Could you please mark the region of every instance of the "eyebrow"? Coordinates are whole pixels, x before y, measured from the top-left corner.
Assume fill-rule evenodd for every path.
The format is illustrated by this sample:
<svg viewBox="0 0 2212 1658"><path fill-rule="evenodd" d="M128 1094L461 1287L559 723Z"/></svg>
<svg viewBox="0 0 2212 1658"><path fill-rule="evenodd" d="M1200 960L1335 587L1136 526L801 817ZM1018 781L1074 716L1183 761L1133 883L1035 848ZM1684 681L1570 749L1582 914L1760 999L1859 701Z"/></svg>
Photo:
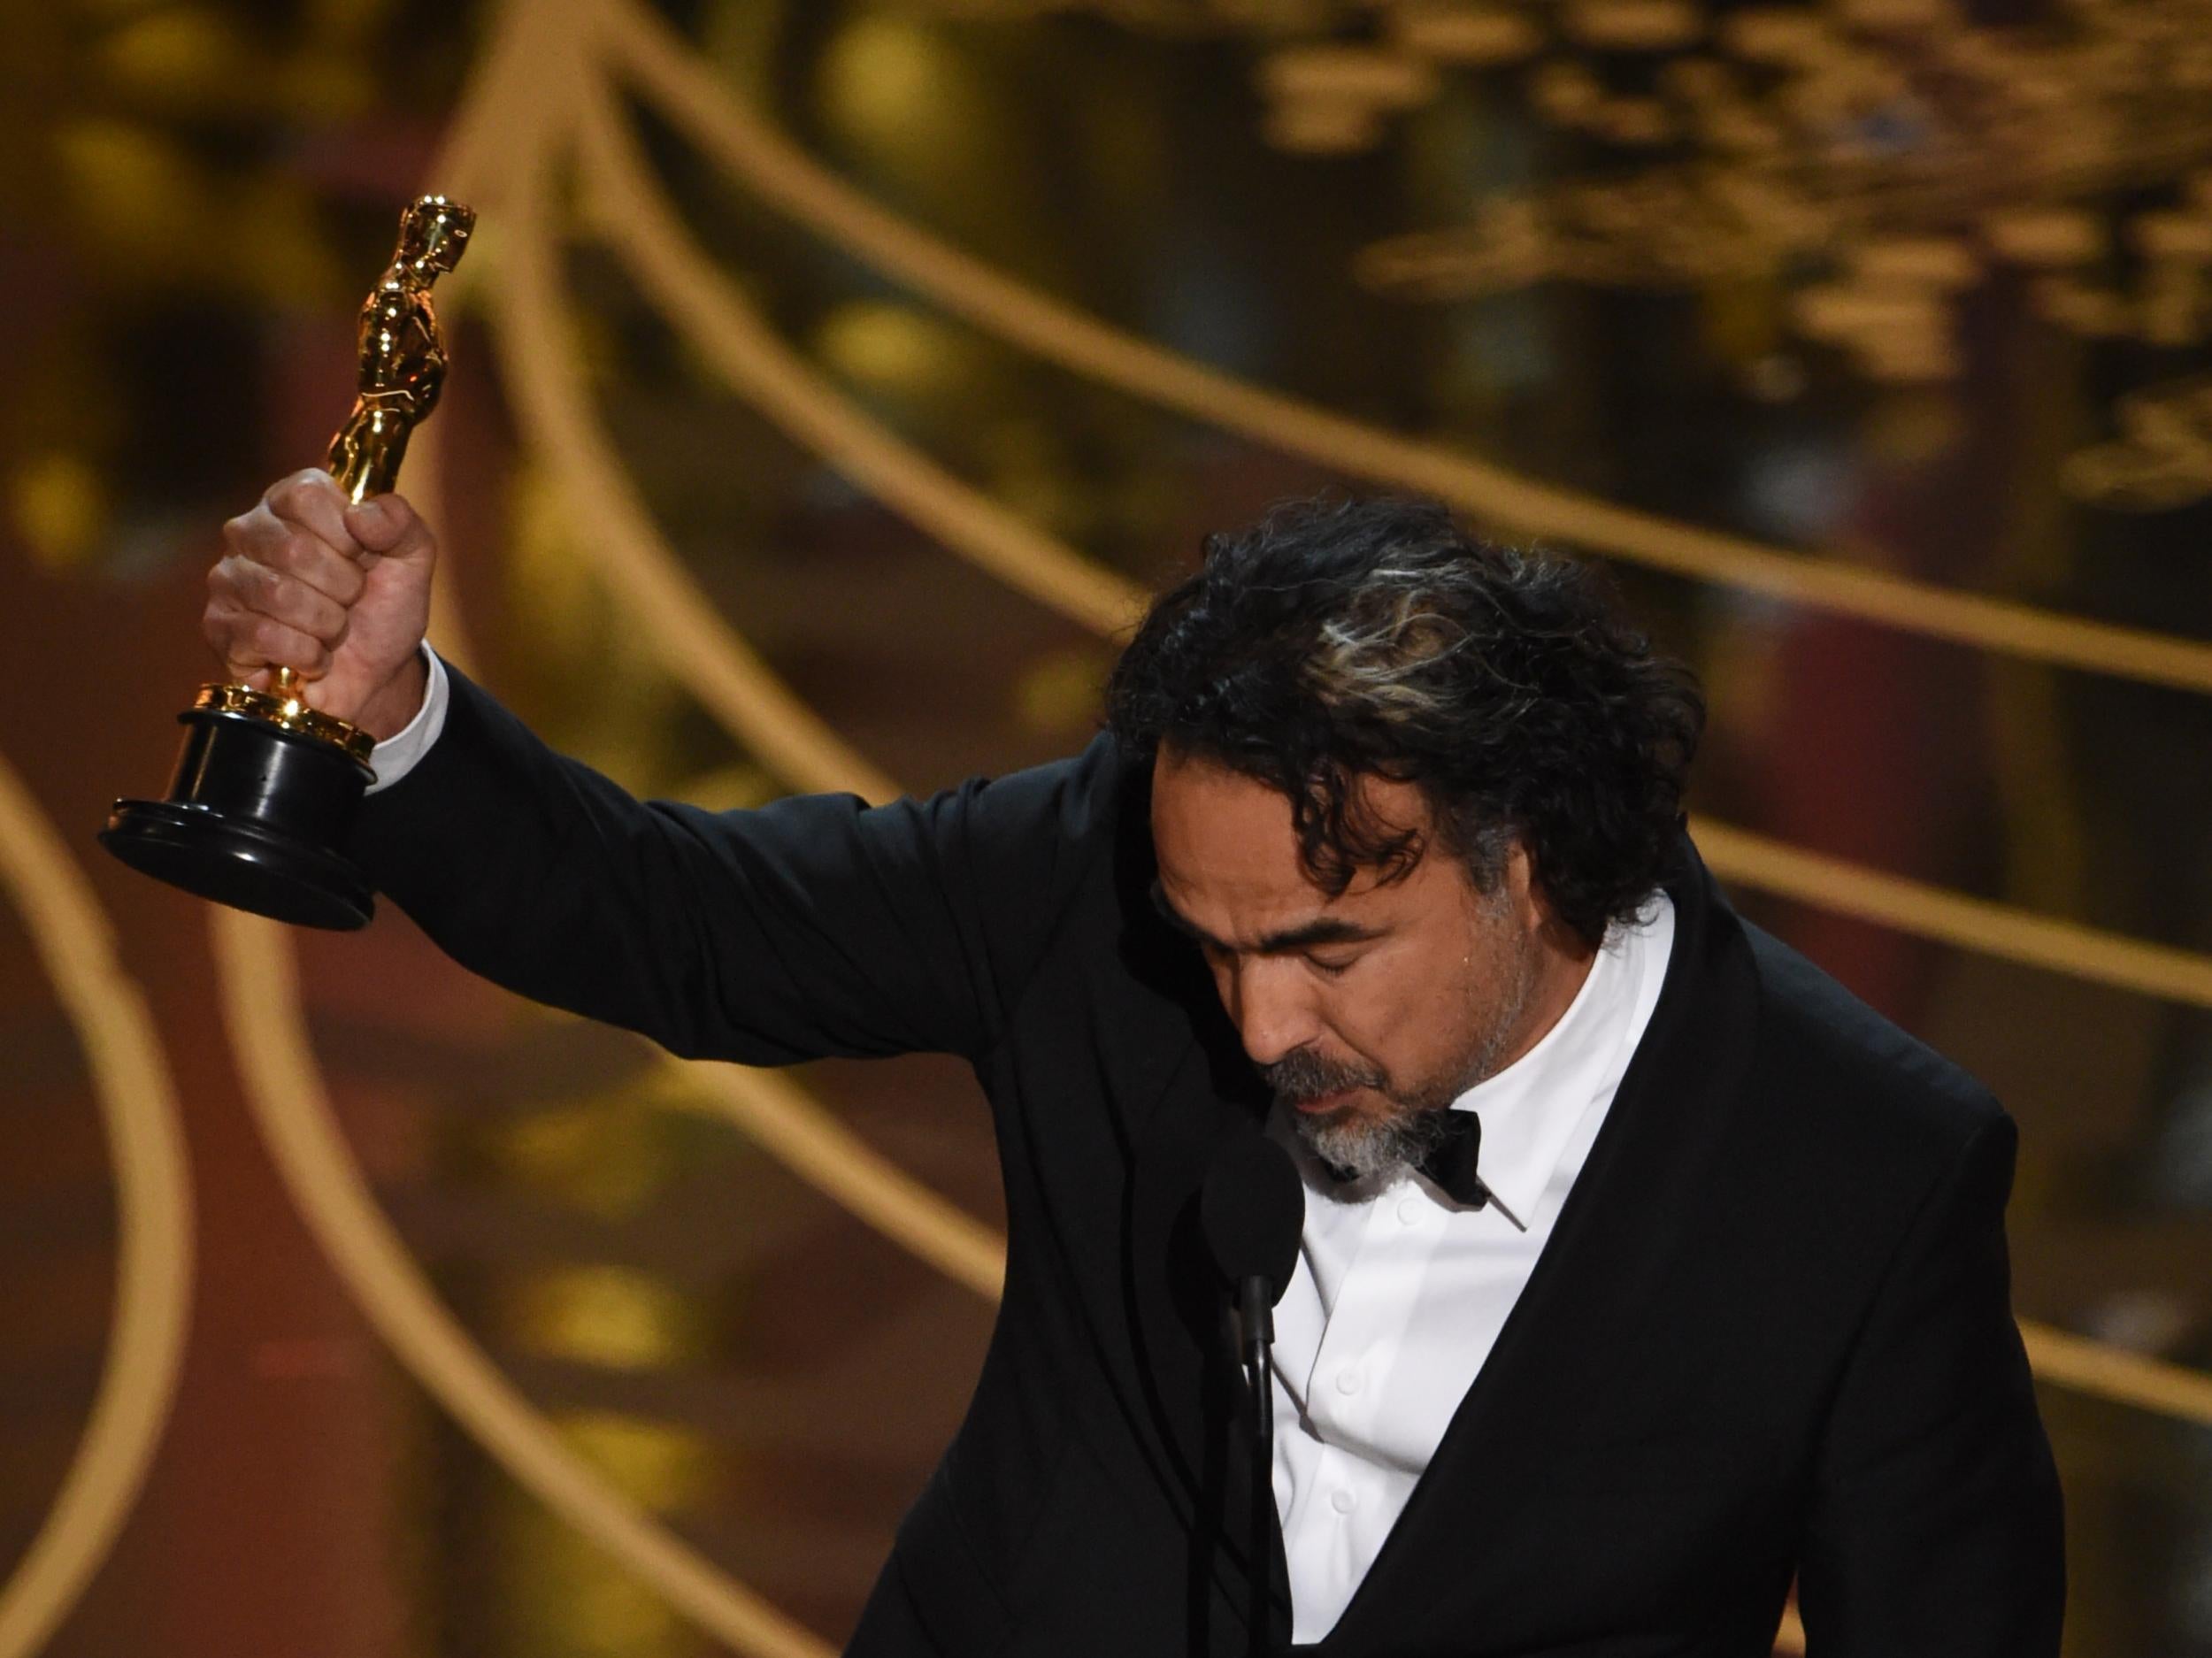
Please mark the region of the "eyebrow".
<svg viewBox="0 0 2212 1658"><path fill-rule="evenodd" d="M1382 936L1382 930L1363 926L1342 917L1323 917L1263 936L1255 948L1256 953L1265 955L1280 954L1319 945L1363 942ZM1164 920L1186 935L1225 954L1235 954L1234 948L1218 940L1183 916L1168 900L1157 878L1150 887L1151 901Z"/></svg>

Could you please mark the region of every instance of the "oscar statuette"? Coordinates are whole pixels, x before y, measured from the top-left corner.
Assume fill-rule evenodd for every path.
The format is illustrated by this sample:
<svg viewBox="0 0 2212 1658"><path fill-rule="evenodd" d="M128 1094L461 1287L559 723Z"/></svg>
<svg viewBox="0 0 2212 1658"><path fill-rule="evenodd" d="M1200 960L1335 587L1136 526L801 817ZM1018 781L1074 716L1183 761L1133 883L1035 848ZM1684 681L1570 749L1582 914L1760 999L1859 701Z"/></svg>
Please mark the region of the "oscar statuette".
<svg viewBox="0 0 2212 1658"><path fill-rule="evenodd" d="M342 850L365 788L374 779L368 761L376 740L368 733L308 706L305 687L290 668L279 668L265 692L234 683L204 685L191 708L178 717L187 733L166 800L119 800L99 840L129 865L204 898L290 923L338 929L358 928L373 914L372 891ZM474 225L472 210L439 196L426 196L404 211L395 259L365 303L359 322L359 394L349 418L332 441L326 466L352 503L393 489L411 432L435 408L448 362L430 292L436 277L456 266Z"/></svg>

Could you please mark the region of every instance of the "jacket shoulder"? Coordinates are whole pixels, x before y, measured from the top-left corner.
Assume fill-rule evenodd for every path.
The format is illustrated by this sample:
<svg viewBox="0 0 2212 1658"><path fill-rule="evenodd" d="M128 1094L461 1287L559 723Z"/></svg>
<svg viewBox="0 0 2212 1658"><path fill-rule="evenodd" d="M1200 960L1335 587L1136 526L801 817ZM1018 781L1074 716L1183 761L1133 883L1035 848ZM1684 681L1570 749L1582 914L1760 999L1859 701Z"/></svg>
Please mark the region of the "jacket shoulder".
<svg viewBox="0 0 2212 1658"><path fill-rule="evenodd" d="M1110 732L1100 732L1078 753L971 783L988 800L988 810L1001 818L1026 818L1031 826L1063 841L1079 843L1110 834L1124 805L1129 765Z"/></svg>
<svg viewBox="0 0 2212 1658"><path fill-rule="evenodd" d="M1970 1141L2009 1119L1990 1090L1967 1071L1878 1013L1805 956L1755 926L1745 923L1760 990L1759 1033L1753 1069L1768 1097L1836 1152L1874 1159L1898 1174L1916 1166L1931 1173L1949 1167Z"/></svg>
<svg viewBox="0 0 2212 1658"><path fill-rule="evenodd" d="M989 779L977 778L939 796L926 809L958 826L952 837L960 879L994 938L994 952L1010 992L1017 992L1056 941L1095 924L1096 896L1119 863L1133 811L1138 831L1145 831L1140 789L1133 784L1131 764L1110 733L1102 732L1077 754Z"/></svg>

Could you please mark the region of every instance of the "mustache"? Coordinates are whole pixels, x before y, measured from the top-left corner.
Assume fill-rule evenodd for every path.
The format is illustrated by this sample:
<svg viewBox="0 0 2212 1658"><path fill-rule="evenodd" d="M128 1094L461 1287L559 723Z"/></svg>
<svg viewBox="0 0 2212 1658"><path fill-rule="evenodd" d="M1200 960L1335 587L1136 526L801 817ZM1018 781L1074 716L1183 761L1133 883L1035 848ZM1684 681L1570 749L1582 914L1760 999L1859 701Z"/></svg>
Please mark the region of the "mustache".
<svg viewBox="0 0 2212 1658"><path fill-rule="evenodd" d="M1257 1067L1261 1076L1281 1102L1294 1105L1355 1087L1386 1088L1387 1079L1373 1071L1326 1058L1309 1049L1296 1049L1275 1063Z"/></svg>

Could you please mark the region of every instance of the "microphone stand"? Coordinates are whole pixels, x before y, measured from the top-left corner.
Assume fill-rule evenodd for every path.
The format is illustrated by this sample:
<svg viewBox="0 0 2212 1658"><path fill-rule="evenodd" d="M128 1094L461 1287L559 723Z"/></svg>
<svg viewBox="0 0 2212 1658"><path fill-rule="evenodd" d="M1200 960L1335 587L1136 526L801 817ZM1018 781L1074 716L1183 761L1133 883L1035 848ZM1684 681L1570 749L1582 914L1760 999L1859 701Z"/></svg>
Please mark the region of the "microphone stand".
<svg viewBox="0 0 2212 1658"><path fill-rule="evenodd" d="M1201 1190L1200 1217L1205 1237L1236 1310L1239 1355L1248 1377L1252 1398L1248 1632L1250 1658L1269 1658L1269 1587L1276 1531L1273 1507L1273 1420L1270 1348L1273 1337L1272 1306L1294 1275L1304 1217L1305 1192L1289 1152L1261 1133L1231 1136L1217 1148ZM1225 1532L1230 1524L1225 1512L1221 1516Z"/></svg>
<svg viewBox="0 0 2212 1658"><path fill-rule="evenodd" d="M1272 1458L1273 1419L1270 1350L1273 1337L1271 1286L1265 1278L1256 1275L1244 1278L1239 1286L1239 1315L1243 1361L1251 1384L1251 1562L1249 1573L1248 1651L1252 1658L1268 1658L1268 1593L1273 1550L1270 1543L1273 1527Z"/></svg>

